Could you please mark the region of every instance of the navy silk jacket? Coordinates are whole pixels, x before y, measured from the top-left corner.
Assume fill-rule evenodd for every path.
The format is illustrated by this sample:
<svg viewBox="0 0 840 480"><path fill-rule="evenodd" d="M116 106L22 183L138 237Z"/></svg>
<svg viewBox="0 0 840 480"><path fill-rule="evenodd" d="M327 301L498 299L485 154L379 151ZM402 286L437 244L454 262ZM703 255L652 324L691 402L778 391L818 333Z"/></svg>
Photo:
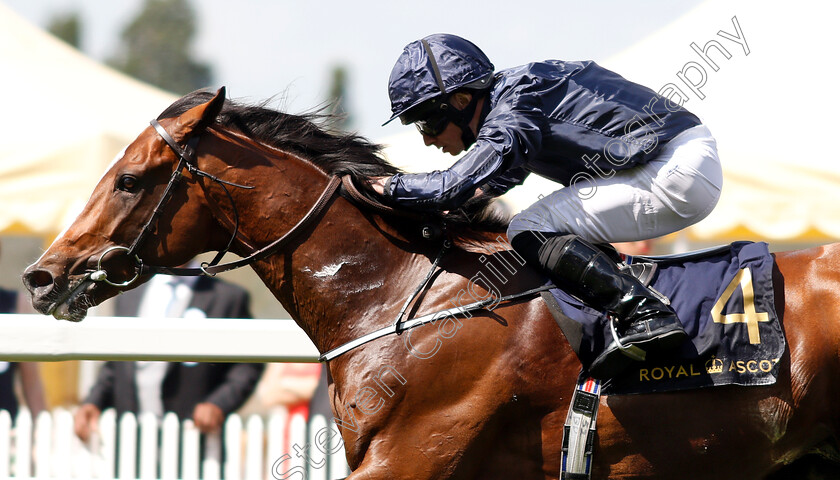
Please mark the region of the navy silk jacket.
<svg viewBox="0 0 840 480"><path fill-rule="evenodd" d="M500 195L521 182L532 172L567 186L587 178L609 177L617 170L629 168L655 157L662 145L680 133L701 123L696 116L648 88L629 81L591 61L569 61L548 60L496 72L494 84L489 92L490 110L479 128L475 146L447 170L418 174L398 174L390 178L385 187L385 195L394 203L408 207L427 210L456 208L472 197L479 186L489 195Z"/></svg>

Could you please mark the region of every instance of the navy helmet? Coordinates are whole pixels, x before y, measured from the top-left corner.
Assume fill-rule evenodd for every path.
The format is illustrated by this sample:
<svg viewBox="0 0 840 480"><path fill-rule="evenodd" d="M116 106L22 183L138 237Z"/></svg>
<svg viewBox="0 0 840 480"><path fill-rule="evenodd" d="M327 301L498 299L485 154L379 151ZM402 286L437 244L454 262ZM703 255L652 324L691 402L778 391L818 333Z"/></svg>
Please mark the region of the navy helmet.
<svg viewBox="0 0 840 480"><path fill-rule="evenodd" d="M413 115L410 110L434 99L447 100L450 93L462 88L483 89L490 87L494 71L494 66L486 55L473 43L463 38L449 34L433 34L406 46L392 70L388 87L391 104L392 116L385 124L400 116L403 124L408 124L420 119L420 115Z"/></svg>

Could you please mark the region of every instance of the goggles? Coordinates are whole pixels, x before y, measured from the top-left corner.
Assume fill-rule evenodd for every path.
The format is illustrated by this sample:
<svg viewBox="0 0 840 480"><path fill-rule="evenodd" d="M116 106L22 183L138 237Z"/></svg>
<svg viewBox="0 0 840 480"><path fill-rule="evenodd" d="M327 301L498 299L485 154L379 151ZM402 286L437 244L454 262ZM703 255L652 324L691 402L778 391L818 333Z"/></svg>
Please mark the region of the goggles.
<svg viewBox="0 0 840 480"><path fill-rule="evenodd" d="M446 111L440 111L424 119L414 122L415 126L421 134L431 137L435 137L439 135L444 131L451 121L451 120Z"/></svg>
<svg viewBox="0 0 840 480"><path fill-rule="evenodd" d="M448 113L449 108L447 98L434 98L412 108L400 116L401 122L405 125L414 123L417 129L424 135L430 136L434 137L442 133L449 123L451 119Z"/></svg>

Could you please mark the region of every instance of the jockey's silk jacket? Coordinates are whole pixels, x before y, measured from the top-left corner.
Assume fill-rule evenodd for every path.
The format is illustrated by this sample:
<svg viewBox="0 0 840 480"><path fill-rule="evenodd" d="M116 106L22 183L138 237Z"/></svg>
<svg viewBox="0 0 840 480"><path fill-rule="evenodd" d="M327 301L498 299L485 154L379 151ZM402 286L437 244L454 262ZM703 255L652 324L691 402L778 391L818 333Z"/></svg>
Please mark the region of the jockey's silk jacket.
<svg viewBox="0 0 840 480"><path fill-rule="evenodd" d="M567 61L550 60L498 71L484 106L486 116L480 124L475 145L447 170L418 174L396 174L385 185L385 195L394 203L413 208L428 210L457 208L472 196L478 186L491 195L500 195L523 181L531 172L567 186L577 184L588 185L587 179L611 176L615 171L629 168L654 158L662 146L680 133L701 123L697 117L676 103L646 87L629 81L591 61Z"/></svg>

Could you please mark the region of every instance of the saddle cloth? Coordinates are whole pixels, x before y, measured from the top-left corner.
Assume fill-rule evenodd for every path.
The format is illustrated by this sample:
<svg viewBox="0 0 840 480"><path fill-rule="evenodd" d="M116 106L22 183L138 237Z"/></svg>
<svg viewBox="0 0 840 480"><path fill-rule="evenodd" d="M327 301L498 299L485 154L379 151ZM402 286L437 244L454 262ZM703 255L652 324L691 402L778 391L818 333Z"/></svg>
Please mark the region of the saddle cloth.
<svg viewBox="0 0 840 480"><path fill-rule="evenodd" d="M730 245L682 255L659 257L627 257L626 262L655 262L657 267L650 286L669 298L690 339L674 352L648 353L648 358L621 375L604 383L602 392L608 395L670 391L725 385L766 385L775 383L781 358L786 347L783 332L775 310L772 276L774 261L765 242L737 242ZM559 289L551 289L551 296L544 296L555 316L559 312L575 321L557 321L562 325L572 325L576 332L564 331L585 367L602 351L611 333L605 315Z"/></svg>

